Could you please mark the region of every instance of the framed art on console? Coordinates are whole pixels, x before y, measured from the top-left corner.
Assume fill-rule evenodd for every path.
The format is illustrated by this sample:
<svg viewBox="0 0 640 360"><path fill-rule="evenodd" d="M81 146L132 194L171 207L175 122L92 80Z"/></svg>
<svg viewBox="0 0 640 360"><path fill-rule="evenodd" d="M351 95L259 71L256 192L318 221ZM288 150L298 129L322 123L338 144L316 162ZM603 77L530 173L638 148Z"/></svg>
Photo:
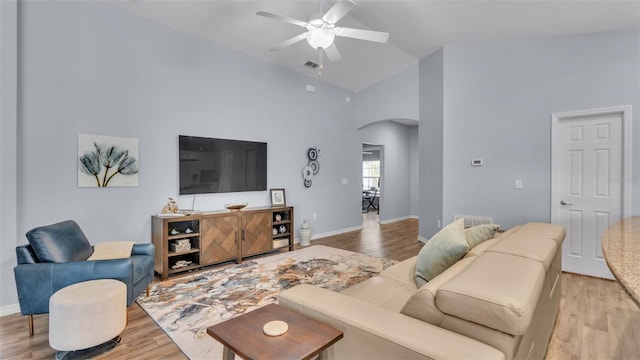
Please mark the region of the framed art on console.
<svg viewBox="0 0 640 360"><path fill-rule="evenodd" d="M274 189L270 189L271 199L271 205L274 206L286 206L285 195L285 190L282 188L276 188Z"/></svg>

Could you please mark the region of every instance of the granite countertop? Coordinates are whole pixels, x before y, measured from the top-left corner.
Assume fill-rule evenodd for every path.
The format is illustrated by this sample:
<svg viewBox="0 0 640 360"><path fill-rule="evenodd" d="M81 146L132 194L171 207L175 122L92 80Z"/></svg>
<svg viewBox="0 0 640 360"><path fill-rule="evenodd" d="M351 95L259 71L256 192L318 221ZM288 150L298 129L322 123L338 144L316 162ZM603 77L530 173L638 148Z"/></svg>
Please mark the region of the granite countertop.
<svg viewBox="0 0 640 360"><path fill-rule="evenodd" d="M636 304L640 307L640 216L634 216L622 220L608 228L602 236L602 248L606 262L613 274Z"/></svg>

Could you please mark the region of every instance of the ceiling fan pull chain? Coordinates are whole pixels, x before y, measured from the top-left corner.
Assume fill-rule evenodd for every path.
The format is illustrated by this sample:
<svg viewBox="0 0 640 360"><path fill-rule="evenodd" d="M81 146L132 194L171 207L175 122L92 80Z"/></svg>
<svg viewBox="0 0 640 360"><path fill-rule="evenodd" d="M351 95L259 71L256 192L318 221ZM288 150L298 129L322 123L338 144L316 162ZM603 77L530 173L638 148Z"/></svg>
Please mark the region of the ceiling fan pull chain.
<svg viewBox="0 0 640 360"><path fill-rule="evenodd" d="M318 77L322 77L323 63L323 59L322 52L323 52L322 48L318 48L319 60L319 68Z"/></svg>

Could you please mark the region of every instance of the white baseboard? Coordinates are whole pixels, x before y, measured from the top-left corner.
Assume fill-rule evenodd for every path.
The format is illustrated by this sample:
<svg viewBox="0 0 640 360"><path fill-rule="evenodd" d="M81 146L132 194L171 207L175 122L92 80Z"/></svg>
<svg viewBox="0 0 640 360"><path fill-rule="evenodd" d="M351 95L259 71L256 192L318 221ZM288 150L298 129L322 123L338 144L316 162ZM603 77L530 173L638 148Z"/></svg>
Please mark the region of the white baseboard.
<svg viewBox="0 0 640 360"><path fill-rule="evenodd" d="M318 239L322 238L341 234L354 231L362 230L362 225L361 225L349 228L341 229L334 231L312 235L311 239L312 241Z"/></svg>
<svg viewBox="0 0 640 360"><path fill-rule="evenodd" d="M379 220L380 224L388 224L394 222L410 219L418 219L418 217L413 215L408 215L410 216L407 216L396 218L384 220Z"/></svg>
<svg viewBox="0 0 640 360"><path fill-rule="evenodd" d="M13 314L18 313L20 312L20 308L18 303L14 303L16 304L5 305L0 307L0 316L10 315Z"/></svg>
<svg viewBox="0 0 640 360"><path fill-rule="evenodd" d="M420 235L418 235L418 240L424 242L422 243L426 243L429 239L426 238Z"/></svg>

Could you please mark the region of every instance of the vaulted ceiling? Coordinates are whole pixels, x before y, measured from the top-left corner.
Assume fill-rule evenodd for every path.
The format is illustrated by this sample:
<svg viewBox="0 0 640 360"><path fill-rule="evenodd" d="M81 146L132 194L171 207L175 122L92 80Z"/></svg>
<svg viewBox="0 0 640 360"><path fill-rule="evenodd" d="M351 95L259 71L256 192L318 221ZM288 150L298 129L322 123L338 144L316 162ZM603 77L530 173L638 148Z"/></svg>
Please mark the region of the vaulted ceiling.
<svg viewBox="0 0 640 360"><path fill-rule="evenodd" d="M359 91L406 68L444 46L482 42L537 38L640 28L640 1L538 1L514 0L492 1L470 0L466 1L424 0L356 0L357 6L337 24L341 26L390 32L389 42L382 44L346 38L336 38L335 43L343 58L334 62L324 61L322 80L353 91ZM318 62L318 54L304 40L277 52L267 51L270 47L306 30L298 26L255 15L259 11L266 11L306 21L310 14L318 12L320 3L316 0L113 0L108 2L118 8L212 42L313 77L318 77L318 71L303 65L307 61ZM334 4L335 0L322 0L325 11Z"/></svg>

